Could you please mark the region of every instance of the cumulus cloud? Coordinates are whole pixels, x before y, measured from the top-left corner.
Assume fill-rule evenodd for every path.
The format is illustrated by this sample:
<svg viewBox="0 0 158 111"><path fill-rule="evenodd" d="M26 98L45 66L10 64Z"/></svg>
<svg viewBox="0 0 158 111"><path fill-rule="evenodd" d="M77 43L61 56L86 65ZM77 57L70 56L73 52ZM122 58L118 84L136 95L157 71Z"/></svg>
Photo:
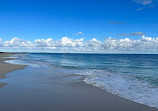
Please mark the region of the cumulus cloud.
<svg viewBox="0 0 158 111"><path fill-rule="evenodd" d="M109 38L105 40L104 47L106 50L110 49L114 50L118 50L133 51L146 51L150 52L151 51L158 51L158 38L155 38L142 36L142 38L137 40L132 40L128 38L122 39L116 40L118 39Z"/></svg>
<svg viewBox="0 0 158 111"><path fill-rule="evenodd" d="M29 41L23 40L16 37L15 37L9 41L5 41L1 44L5 47L28 47L32 46L32 43Z"/></svg>
<svg viewBox="0 0 158 111"><path fill-rule="evenodd" d="M34 46L39 47L50 47L54 46L54 42L53 42L52 38L47 38L49 39L36 39L34 43Z"/></svg>
<svg viewBox="0 0 158 111"><path fill-rule="evenodd" d="M0 37L0 47L2 44L2 39Z"/></svg>
<svg viewBox="0 0 158 111"><path fill-rule="evenodd" d="M71 39L67 37L64 37L58 42L60 46L73 47L78 47L83 46L83 38L74 40L75 39Z"/></svg>
<svg viewBox="0 0 158 111"><path fill-rule="evenodd" d="M38 49L38 51L43 52L63 51L76 52L98 52L102 53L111 52L127 52L128 54L129 50L131 52L157 52L158 50L158 38L147 37L143 35L140 39L134 40L127 38L121 39L117 39L109 37L110 38L104 39L106 40L102 42L97 40L98 39L94 38L88 41L85 41L83 38L79 39L74 39L66 37L64 37L59 40L53 40L52 38L44 39L38 39L34 41L28 41L15 37L13 39L4 41L1 38L0 41L0 49L9 49L10 52L10 49L13 53L15 51L19 51L19 50L24 52L25 51L33 50L35 53Z"/></svg>

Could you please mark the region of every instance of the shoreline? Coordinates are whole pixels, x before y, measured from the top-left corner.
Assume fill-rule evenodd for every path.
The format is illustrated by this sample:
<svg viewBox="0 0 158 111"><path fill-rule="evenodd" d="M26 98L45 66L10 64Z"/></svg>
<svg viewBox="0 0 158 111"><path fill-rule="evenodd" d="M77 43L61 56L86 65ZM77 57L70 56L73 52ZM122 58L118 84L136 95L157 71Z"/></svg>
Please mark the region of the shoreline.
<svg viewBox="0 0 158 111"><path fill-rule="evenodd" d="M22 65L10 64L3 61L7 60L13 60L16 58L3 58L5 57L9 57L15 54L19 54L17 53L0 53L0 79L5 78L5 74L6 74L13 71L25 68L27 65ZM5 85L7 84L5 83L0 83L0 88L4 86Z"/></svg>
<svg viewBox="0 0 158 111"><path fill-rule="evenodd" d="M94 103L98 103L100 102L102 109L98 111L158 111L158 109L154 107L149 106L144 104L138 103L125 98L119 96L106 91L106 90L103 89L90 84L85 83L87 82L81 81L77 81L79 82L70 83L75 85L73 86L75 87L79 86L80 87L86 87L86 88L91 90L97 93L95 95L97 99L97 101ZM98 99L99 97L100 99L99 101ZM97 111L97 107L96 110L94 111ZM89 91L88 91L89 93L91 92Z"/></svg>
<svg viewBox="0 0 158 111"><path fill-rule="evenodd" d="M63 110L76 111L86 110L97 111L158 111L155 107L152 107L132 101L118 96L108 92L107 91L95 86L88 84L83 81L83 78L74 80L70 82L69 83L69 78L73 77L74 76L79 76L77 75L60 75L60 72L54 71L52 71L51 74L55 74L59 76L52 77L49 75L51 78L51 81L56 81L55 83L49 84L52 86L47 88L47 84L44 88L45 92L49 91L52 92L45 95L44 94L37 91L42 87L38 88L37 86L32 88L38 89L35 93L33 89L30 93L25 93L29 88L24 92L18 92L22 90L19 90L18 90L17 94L18 93L23 96L23 95L27 95L29 97L30 95L34 95L31 99L31 101L36 101L37 98L40 100L41 104L48 104L52 102L52 108L53 106L55 110L65 111ZM45 74L45 71L40 70L40 68L35 69L33 68L27 68L21 71L13 72L11 71L13 71L25 68L28 65L16 65L3 62L6 60L13 60L16 58L2 58L4 57L8 57L12 55L14 55L14 53L0 53L0 78L5 78L5 74L11 72L11 74L18 74L22 73L25 75L30 71L36 73L35 78L37 75L41 78L43 78L47 76L47 75L43 76L39 74L41 73ZM52 98L51 100L47 100L47 99L45 101L41 100L41 96L42 97L47 98L49 97ZM0 83L0 87L2 87L7 84L5 83ZM22 105L26 102L30 101L24 98L23 104ZM20 103L15 104L15 105L17 109ZM11 86L7 89L14 92L15 91L11 89L10 90ZM25 110L29 110L33 107L30 106L28 109ZM38 85L45 84L43 83L38 83ZM34 84L31 80L29 83ZM48 77L45 81L49 81ZM9 101L8 103L11 101L5 99L3 100ZM63 108L59 108L62 104ZM19 101L21 101L21 98L19 98ZM3 104L5 105L9 105L11 104ZM24 82L23 86L25 88ZM20 89L23 87L18 87ZM33 94L38 94L37 96L35 95ZM36 108L39 105L37 104ZM4 110L7 111L11 111L9 110ZM31 110L32 111L37 111L35 110ZM32 99L35 97L36 99ZM47 111L47 107L45 110ZM55 100L52 99L56 98ZM32 74L31 72L30 75ZM21 110L16 110L19 111Z"/></svg>

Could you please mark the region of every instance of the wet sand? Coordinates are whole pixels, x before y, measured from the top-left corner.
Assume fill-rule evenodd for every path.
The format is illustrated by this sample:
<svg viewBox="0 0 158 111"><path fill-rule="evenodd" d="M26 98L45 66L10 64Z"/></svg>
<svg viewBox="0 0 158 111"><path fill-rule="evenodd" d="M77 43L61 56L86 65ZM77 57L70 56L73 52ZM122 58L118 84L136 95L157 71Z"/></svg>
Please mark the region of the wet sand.
<svg viewBox="0 0 158 111"><path fill-rule="evenodd" d="M15 65L3 62L6 60L13 60L13 58L2 58L5 57L9 57L15 54L18 54L16 53L0 53L0 78L4 78L6 73L10 72L15 70L22 69L27 66L25 65ZM4 86L6 84L4 83L0 83L0 87Z"/></svg>

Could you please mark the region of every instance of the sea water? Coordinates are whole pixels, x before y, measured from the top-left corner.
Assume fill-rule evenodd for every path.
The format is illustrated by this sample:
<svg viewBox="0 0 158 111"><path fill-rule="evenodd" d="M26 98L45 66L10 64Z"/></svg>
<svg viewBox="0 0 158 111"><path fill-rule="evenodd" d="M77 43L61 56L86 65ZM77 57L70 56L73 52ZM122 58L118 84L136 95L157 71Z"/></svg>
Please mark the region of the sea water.
<svg viewBox="0 0 158 111"><path fill-rule="evenodd" d="M143 54L78 54L58 53L28 53L24 54L20 54L16 56L19 59L11 61L7 61L7 62L20 64L24 64L36 66L45 65L49 66L53 69L61 69L66 73L72 72L75 75L82 75L85 77L83 81L88 84L90 84L103 89L109 92L119 96L139 103L158 108L158 55L150 54L151 55Z"/></svg>

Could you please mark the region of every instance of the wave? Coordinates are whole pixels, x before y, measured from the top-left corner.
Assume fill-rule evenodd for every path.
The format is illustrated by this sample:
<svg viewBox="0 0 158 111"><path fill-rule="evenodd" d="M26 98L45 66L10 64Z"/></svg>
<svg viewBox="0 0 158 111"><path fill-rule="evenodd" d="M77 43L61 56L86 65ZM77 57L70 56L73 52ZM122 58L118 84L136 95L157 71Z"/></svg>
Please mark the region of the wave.
<svg viewBox="0 0 158 111"><path fill-rule="evenodd" d="M11 64L24 65L32 66L35 67L39 67L39 65L37 64L32 63L23 61L21 60L15 59L17 60L5 60L4 62Z"/></svg>
<svg viewBox="0 0 158 111"><path fill-rule="evenodd" d="M138 80L138 79L127 75L119 74L110 73L106 71L102 70L89 70L89 71L78 73L75 74L84 75L87 77L83 80L88 84L90 84L92 85L100 88L106 90L106 91L124 98L127 99L131 100L138 103L147 105L151 107L155 107L158 108L158 87L154 86L153 86L149 83L145 81Z"/></svg>

